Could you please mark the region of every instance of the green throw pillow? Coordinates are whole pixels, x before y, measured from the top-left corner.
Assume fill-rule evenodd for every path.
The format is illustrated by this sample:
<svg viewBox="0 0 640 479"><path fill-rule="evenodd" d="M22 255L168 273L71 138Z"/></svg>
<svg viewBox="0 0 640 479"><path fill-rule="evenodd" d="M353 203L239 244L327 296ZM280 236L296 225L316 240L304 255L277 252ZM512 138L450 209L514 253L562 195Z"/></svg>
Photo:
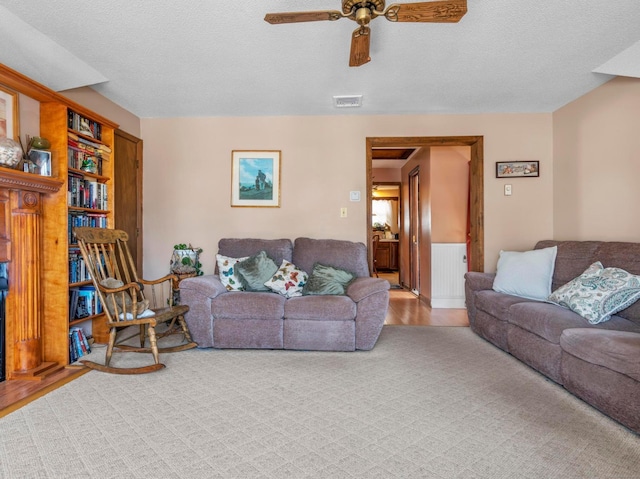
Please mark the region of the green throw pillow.
<svg viewBox="0 0 640 479"><path fill-rule="evenodd" d="M355 274L345 271L341 269L316 263L306 285L304 286L302 294L305 295L345 295L348 285L356 278Z"/></svg>
<svg viewBox="0 0 640 479"><path fill-rule="evenodd" d="M244 260L236 264L236 271L246 291L271 291L263 284L271 279L278 269L278 265L269 257L265 251L260 251L259 253Z"/></svg>

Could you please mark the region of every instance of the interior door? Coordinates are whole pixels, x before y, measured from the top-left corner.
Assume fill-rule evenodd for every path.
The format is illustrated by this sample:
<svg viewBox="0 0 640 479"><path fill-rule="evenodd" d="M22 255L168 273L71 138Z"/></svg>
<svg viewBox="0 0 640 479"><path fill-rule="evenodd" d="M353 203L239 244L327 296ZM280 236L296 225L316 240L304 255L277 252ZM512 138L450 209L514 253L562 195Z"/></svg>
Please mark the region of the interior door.
<svg viewBox="0 0 640 479"><path fill-rule="evenodd" d="M142 259L142 150L143 144L142 140L123 131L116 129L114 146L115 154L114 176L115 186L115 228L126 231L129 236L128 245L134 260L139 275L143 276Z"/></svg>
<svg viewBox="0 0 640 479"><path fill-rule="evenodd" d="M410 239L410 250L409 254L410 270L410 289L415 295L420 295L420 286L419 282L420 274L420 217L421 219L419 196L419 167L415 167L409 174L409 215L410 223L409 227Z"/></svg>

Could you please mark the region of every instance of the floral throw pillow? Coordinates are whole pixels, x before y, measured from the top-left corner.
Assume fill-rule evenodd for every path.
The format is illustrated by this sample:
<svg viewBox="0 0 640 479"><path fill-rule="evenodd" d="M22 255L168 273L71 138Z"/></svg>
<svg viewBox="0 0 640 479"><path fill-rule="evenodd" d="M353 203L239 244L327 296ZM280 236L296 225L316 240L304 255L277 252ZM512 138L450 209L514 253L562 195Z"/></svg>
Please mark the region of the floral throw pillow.
<svg viewBox="0 0 640 479"><path fill-rule="evenodd" d="M229 257L217 254L216 257L220 280L228 291L243 291L244 288L236 270L236 265L238 262L246 260L249 257L235 258Z"/></svg>
<svg viewBox="0 0 640 479"><path fill-rule="evenodd" d="M640 276L631 274L620 268L604 268L601 262L595 262L583 274L557 289L549 296L548 301L568 308L586 319L592 324L596 324L609 320L612 315L628 307L640 298Z"/></svg>
<svg viewBox="0 0 640 479"><path fill-rule="evenodd" d="M290 298L302 295L302 291L308 279L308 274L287 260L283 260L279 268L270 280L264 283L267 288L288 298Z"/></svg>

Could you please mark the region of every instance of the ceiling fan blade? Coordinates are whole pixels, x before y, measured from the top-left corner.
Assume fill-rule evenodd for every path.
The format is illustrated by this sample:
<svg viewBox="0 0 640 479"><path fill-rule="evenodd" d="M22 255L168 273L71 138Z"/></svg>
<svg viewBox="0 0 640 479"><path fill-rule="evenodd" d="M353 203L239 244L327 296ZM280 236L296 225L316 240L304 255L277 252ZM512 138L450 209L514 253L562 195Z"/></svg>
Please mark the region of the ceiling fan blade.
<svg viewBox="0 0 640 479"><path fill-rule="evenodd" d="M406 22L429 22L452 23L458 22L467 12L467 0L446 0L439 1L399 4L390 5L385 12L385 16L389 21Z"/></svg>
<svg viewBox="0 0 640 479"><path fill-rule="evenodd" d="M367 26L360 26L353 32L352 37L350 57L349 66L354 67L360 66L370 61L371 59L369 55L370 49L370 28Z"/></svg>
<svg viewBox="0 0 640 479"><path fill-rule="evenodd" d="M340 11L308 11L306 12L292 12L274 13L266 14L264 20L271 24L295 23L300 22L323 21L327 20L332 21L338 20L344 16Z"/></svg>

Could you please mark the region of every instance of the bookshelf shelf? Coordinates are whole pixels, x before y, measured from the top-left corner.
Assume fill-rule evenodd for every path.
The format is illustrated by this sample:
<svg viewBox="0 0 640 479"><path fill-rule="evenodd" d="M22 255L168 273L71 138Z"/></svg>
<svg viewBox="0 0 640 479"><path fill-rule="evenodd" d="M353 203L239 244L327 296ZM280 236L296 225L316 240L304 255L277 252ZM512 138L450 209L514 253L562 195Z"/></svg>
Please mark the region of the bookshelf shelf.
<svg viewBox="0 0 640 479"><path fill-rule="evenodd" d="M109 177L96 174L70 167L68 169L69 172L75 173L79 175L83 175L85 177L93 178L97 180L97 181L106 182L110 180L110 178Z"/></svg>
<svg viewBox="0 0 640 479"><path fill-rule="evenodd" d="M90 321L102 319L106 318L105 317L105 316L102 312L101 314L93 315L86 317L73 320L68 323L70 327L76 326L85 322Z"/></svg>

